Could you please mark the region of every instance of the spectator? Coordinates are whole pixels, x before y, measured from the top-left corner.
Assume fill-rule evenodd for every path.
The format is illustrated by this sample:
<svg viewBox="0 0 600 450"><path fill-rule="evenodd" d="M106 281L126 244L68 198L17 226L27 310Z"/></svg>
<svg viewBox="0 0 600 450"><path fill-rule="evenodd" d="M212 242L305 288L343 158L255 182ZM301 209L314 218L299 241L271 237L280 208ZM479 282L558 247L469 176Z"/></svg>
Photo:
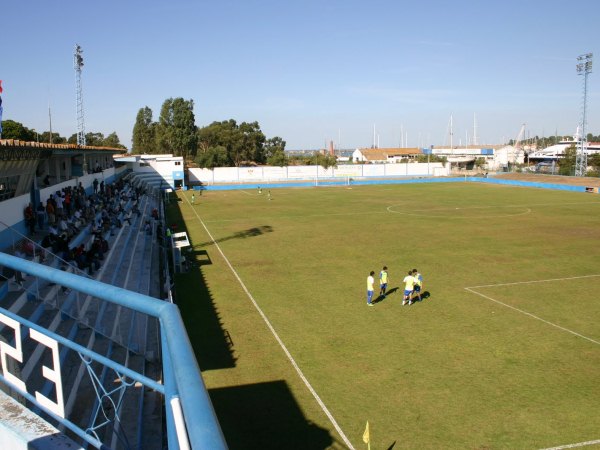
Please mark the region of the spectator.
<svg viewBox="0 0 600 450"><path fill-rule="evenodd" d="M63 205L64 201L62 195L60 191L58 191L55 200L56 205L55 208L55 213L57 217L57 218L61 218L63 214Z"/></svg>
<svg viewBox="0 0 600 450"><path fill-rule="evenodd" d="M36 210L37 219L37 223L39 230L42 230L44 226L45 219L45 215L46 211L44 206L42 202L40 201L38 206Z"/></svg>
<svg viewBox="0 0 600 450"><path fill-rule="evenodd" d="M34 235L35 231L35 227L36 221L35 217L32 203L29 203L27 207L25 208L24 212L25 222L27 227L28 227L30 234Z"/></svg>
<svg viewBox="0 0 600 450"><path fill-rule="evenodd" d="M46 205L46 212L48 216L48 222L50 226L54 226L56 220L55 211L54 204L53 206L52 196L51 196Z"/></svg>

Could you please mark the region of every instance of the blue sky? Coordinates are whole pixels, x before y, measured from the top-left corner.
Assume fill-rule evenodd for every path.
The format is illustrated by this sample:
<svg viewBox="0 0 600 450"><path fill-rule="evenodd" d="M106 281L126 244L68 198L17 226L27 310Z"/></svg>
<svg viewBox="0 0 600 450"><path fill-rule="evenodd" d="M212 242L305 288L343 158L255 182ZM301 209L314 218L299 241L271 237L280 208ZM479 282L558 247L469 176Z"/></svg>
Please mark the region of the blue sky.
<svg viewBox="0 0 600 450"><path fill-rule="evenodd" d="M197 126L221 120L258 121L267 137L282 136L290 149L323 147L330 139L345 149L372 145L374 123L381 147L400 145L402 132L409 146L449 145L448 124L452 114L455 146L473 137L473 114L477 117L479 143L500 143L516 136L524 122L529 136L574 133L581 116L583 77L576 75L576 56L593 51L600 69L600 39L597 33L600 4L597 0L581 0L572 4L557 0L535 1L438 1L434 0L314 1L190 1L82 1L34 0L4 2L0 9L0 77L3 81L4 119L13 119L39 131L48 130L48 102L52 109L53 130L67 136L76 132L75 83L72 56L76 42L84 49L83 81L86 130L108 134L115 130L124 144L130 146L134 118L141 107L150 106L156 121L163 101L171 96L194 100ZM591 73L588 86L588 131L600 135L600 74ZM589 20L578 26L577 14Z"/></svg>

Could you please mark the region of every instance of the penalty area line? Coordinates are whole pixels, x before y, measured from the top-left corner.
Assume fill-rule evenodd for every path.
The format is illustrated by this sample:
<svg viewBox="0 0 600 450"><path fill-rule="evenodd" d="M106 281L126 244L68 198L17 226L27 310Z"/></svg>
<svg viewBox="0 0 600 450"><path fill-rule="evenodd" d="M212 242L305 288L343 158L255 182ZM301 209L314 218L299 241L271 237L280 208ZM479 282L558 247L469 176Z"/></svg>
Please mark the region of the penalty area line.
<svg viewBox="0 0 600 450"><path fill-rule="evenodd" d="M561 450L575 448L587 446L591 445L600 444L600 439L596 440L595 440L577 443L563 445L549 448L541 449L544 450Z"/></svg>
<svg viewBox="0 0 600 450"><path fill-rule="evenodd" d="M219 252L244 291L273 335L301 379L330 421L348 448L352 450L356 450L320 397L307 379L291 354L283 342L265 314L259 306L254 298L222 250L218 243L214 238L207 227L202 220L195 208L193 210L196 217L207 233L209 237ZM191 206L189 200L185 197L187 202Z"/></svg>
<svg viewBox="0 0 600 450"><path fill-rule="evenodd" d="M540 317L526 311L502 302L491 297L483 294L472 289L473 288L466 287L465 290L486 299L496 303L530 317L540 321L546 324L554 327L566 332L584 339L589 341L595 344L600 345L600 341L595 340L569 329L544 319Z"/></svg>
<svg viewBox="0 0 600 450"><path fill-rule="evenodd" d="M591 274L593 275L588 275L568 277L550 279L538 280L522 281L518 282L502 283L485 285L473 286L464 289L471 289L491 287L507 286L523 284L531 284L548 282L561 281L566 281L570 280L587 278L600 277L600 274Z"/></svg>

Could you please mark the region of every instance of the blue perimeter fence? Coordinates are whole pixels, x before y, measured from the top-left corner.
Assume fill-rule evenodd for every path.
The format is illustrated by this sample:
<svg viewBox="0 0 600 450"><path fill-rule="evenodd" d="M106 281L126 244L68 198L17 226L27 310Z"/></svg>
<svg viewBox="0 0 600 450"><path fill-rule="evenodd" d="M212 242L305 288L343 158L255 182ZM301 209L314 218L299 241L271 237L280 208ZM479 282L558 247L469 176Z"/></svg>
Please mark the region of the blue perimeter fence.
<svg viewBox="0 0 600 450"><path fill-rule="evenodd" d="M98 298L157 318L160 324L163 361L163 374L164 384L157 383L141 374L130 370L111 360L0 307L0 312L10 318L107 367L125 375L142 384L164 395L167 420L167 437L169 449L189 448L188 441L192 448L226 449L227 447L204 383L178 307L174 304L32 262L0 252L0 265ZM56 414L4 377L0 376L0 380L18 392L61 424L90 444L98 448L107 448L83 430L68 420ZM182 407L183 423L177 419L181 417L178 402Z"/></svg>
<svg viewBox="0 0 600 450"><path fill-rule="evenodd" d="M586 192L586 187L561 184L532 182L513 180L497 179L492 176L488 178L480 177L470 177L431 178L384 179L376 179L370 180L354 178L336 179L323 179L308 181L303 181L279 183L257 183L210 185L193 186L191 189L196 190L217 191L250 189L254 190L259 188L266 189L324 186L346 186L394 184L435 183L475 182L517 186L580 192Z"/></svg>

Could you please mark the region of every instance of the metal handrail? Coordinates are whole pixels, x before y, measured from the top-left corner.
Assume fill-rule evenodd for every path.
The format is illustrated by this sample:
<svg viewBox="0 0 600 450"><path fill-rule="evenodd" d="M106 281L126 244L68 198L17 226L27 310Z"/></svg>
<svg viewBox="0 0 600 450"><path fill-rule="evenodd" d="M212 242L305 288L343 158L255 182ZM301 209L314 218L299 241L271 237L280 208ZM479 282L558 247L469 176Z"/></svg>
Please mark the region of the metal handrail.
<svg viewBox="0 0 600 450"><path fill-rule="evenodd" d="M163 369L165 376L166 395L165 402L169 418L174 417L170 408L172 398L176 396L180 399L187 431L192 448L208 448L218 450L227 448L222 432L201 376L199 368L181 316L178 307L174 304L93 280L88 279L32 262L4 253L0 252L0 265L34 276L101 299L158 318L161 326L161 339L165 346L163 350ZM167 429L170 444L175 443L172 437L177 435L174 420L168 420ZM106 365L112 368L122 369L110 360L105 360ZM32 327L44 334L49 335L48 331L30 323ZM66 345L64 338L57 337L56 340ZM26 321L19 317L20 322ZM83 353L90 352L87 348Z"/></svg>

